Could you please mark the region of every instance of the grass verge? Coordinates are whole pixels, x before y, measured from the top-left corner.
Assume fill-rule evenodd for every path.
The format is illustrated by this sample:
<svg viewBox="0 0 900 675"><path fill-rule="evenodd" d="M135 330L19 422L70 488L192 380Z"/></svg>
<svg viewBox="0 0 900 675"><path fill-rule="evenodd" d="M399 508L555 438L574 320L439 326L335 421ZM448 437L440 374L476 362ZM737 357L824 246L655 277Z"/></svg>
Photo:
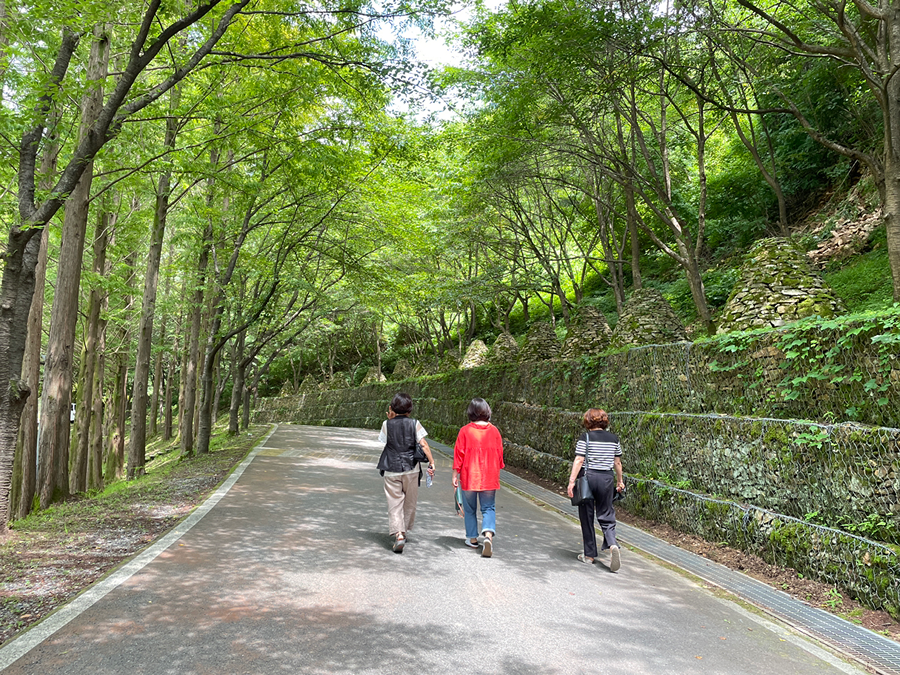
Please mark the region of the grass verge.
<svg viewBox="0 0 900 675"><path fill-rule="evenodd" d="M6 642L69 600L124 561L163 535L207 498L270 429L267 425L256 425L240 435L230 438L223 427L215 429L209 454L182 460L177 442L155 441L148 446L146 474L132 481L116 480L102 490L79 495L12 523L10 535L0 542L0 642Z"/></svg>

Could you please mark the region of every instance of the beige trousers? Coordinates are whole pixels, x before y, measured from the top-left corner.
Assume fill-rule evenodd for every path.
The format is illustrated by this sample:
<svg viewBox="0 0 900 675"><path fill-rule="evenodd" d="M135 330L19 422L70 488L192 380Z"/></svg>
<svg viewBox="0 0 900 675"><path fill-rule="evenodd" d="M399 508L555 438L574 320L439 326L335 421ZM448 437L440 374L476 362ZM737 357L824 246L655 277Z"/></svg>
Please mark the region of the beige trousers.
<svg viewBox="0 0 900 675"><path fill-rule="evenodd" d="M413 527L416 511L418 491L418 472L397 476L384 476L384 489L387 498L390 534L404 533L410 531Z"/></svg>

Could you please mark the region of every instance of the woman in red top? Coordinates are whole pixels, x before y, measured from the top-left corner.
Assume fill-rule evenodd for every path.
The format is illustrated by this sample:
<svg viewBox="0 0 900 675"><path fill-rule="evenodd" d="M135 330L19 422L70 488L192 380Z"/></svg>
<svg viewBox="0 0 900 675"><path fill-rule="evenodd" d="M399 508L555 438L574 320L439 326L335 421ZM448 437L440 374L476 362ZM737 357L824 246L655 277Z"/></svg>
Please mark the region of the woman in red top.
<svg viewBox="0 0 900 675"><path fill-rule="evenodd" d="M454 447L453 486L462 488L464 517L466 530L466 546L478 548L478 525L476 511L479 502L482 514L482 557L491 557L496 524L495 503L496 490L500 488L499 473L504 466L502 438L497 428L490 423L491 410L485 399L475 398L469 403L466 413L471 422L460 430Z"/></svg>

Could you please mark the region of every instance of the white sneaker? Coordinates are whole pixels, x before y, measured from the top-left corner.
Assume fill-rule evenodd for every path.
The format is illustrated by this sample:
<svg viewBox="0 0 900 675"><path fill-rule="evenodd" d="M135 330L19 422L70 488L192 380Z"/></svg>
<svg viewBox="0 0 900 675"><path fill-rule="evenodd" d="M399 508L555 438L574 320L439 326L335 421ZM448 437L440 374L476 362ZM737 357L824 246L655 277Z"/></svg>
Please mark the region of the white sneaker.
<svg viewBox="0 0 900 675"><path fill-rule="evenodd" d="M482 557L490 558L492 555L492 536L485 534L483 539L482 546Z"/></svg>
<svg viewBox="0 0 900 675"><path fill-rule="evenodd" d="M609 565L610 571L615 572L620 569L621 564L620 559L620 550L618 546L614 545L610 547L611 556Z"/></svg>

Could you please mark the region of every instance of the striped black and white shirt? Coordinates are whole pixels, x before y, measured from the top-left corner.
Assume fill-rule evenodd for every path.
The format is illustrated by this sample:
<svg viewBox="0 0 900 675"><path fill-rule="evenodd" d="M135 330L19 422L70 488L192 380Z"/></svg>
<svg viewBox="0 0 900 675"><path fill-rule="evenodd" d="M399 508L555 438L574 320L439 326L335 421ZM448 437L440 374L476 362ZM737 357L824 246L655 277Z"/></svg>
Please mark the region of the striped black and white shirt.
<svg viewBox="0 0 900 675"><path fill-rule="evenodd" d="M605 430L593 430L587 432L577 440L575 452L576 456L586 456L585 465L587 469L596 470L609 470L613 468L615 457L623 455L617 435Z"/></svg>

